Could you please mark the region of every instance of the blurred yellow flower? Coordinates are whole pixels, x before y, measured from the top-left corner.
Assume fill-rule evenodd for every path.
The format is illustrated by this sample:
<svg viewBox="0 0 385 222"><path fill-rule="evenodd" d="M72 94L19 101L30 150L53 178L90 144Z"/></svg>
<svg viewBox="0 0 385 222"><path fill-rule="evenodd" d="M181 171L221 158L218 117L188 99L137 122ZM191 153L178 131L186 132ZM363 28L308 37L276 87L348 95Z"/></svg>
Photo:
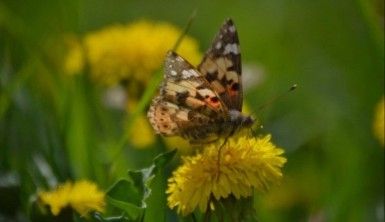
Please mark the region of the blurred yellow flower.
<svg viewBox="0 0 385 222"><path fill-rule="evenodd" d="M59 186L53 191L44 192L40 192L38 196L43 203L49 205L52 213L55 216L59 214L61 210L62 209L69 205L69 198L72 188L72 184L68 182Z"/></svg>
<svg viewBox="0 0 385 222"><path fill-rule="evenodd" d="M160 68L164 59L166 52L171 49L181 34L180 30L172 25L167 23L158 22L158 23L143 20L125 25L115 25L87 34L84 39L86 54L91 71L91 75L94 80L105 85L113 85L122 80L132 79L146 83L154 72ZM198 63L201 56L198 49L198 45L196 41L187 35L181 43L177 51L187 59L194 64Z"/></svg>
<svg viewBox="0 0 385 222"><path fill-rule="evenodd" d="M146 116L142 114L136 118L128 131L130 138L133 138L129 141L137 148L144 148L154 143L155 142L155 138L152 127L150 125L148 121Z"/></svg>
<svg viewBox="0 0 385 222"><path fill-rule="evenodd" d="M38 194L39 198L43 204L50 206L51 211L53 215L57 216L61 210L67 207L71 207L81 215L83 216L92 211L104 212L105 203L104 199L105 195L104 192L99 190L96 184L86 180L82 180L74 183L68 182L60 185L55 189L51 191L43 191Z"/></svg>
<svg viewBox="0 0 385 222"><path fill-rule="evenodd" d="M166 192L168 195L168 204L171 209L176 207L179 214L186 215L192 212L198 207L201 211L205 211L208 204L213 205L210 199L211 196L217 200L226 198L231 195L238 199L242 197L247 197L252 195L254 189L261 191L266 190L270 184L277 182L282 176L281 169L286 161L281 155L284 151L270 142L271 136L269 135L257 138L250 137L244 131L228 139L227 143L222 139L215 143L207 145L199 155L183 158L183 165L176 170L168 181L168 188ZM220 160L218 163L218 148L223 145L220 154Z"/></svg>
<svg viewBox="0 0 385 222"><path fill-rule="evenodd" d="M191 144L186 140L180 137L174 136L172 137L162 137L162 139L165 143L167 147L169 150L178 149L178 152L183 155L184 154L191 154L191 152L195 150L195 148L191 146ZM154 132L153 130L152 132Z"/></svg>
<svg viewBox="0 0 385 222"><path fill-rule="evenodd" d="M66 73L72 74L79 73L86 65L90 75L94 81L103 85L110 86L123 82L128 96L127 109L129 113L135 110L136 104L140 98L146 87L148 82L156 71L161 69L167 51L171 50L178 39L182 35L182 31L170 24L163 22L154 22L143 20L123 25L114 25L86 34L80 42L74 37L70 36L65 40L68 47L66 56L64 60L64 69ZM132 129L127 128L128 133L134 146L139 148L143 147L147 147L156 141L151 127L144 116L139 116L135 121ZM199 47L196 40L188 36L184 36L176 51L183 56L194 65L198 64L202 56L199 51ZM139 125L142 130L136 130Z"/></svg>
<svg viewBox="0 0 385 222"><path fill-rule="evenodd" d="M66 55L64 59L64 70L67 74L71 74L71 75L80 73L83 70L84 66L84 50L80 40L75 37L71 36L70 36L65 39L65 43L67 46L67 50Z"/></svg>
<svg viewBox="0 0 385 222"><path fill-rule="evenodd" d="M385 100L383 96L382 98L377 105L375 109L375 115L373 124L373 128L374 134L381 144L384 146L385 142L384 135L385 131L384 130L384 124Z"/></svg>

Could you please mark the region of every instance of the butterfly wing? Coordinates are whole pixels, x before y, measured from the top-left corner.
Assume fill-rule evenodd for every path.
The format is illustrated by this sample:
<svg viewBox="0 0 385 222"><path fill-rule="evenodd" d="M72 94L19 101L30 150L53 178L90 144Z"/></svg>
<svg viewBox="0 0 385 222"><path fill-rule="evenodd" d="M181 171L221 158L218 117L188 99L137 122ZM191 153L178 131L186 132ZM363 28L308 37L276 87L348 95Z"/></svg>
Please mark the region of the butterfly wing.
<svg viewBox="0 0 385 222"><path fill-rule="evenodd" d="M217 135L220 128L217 123L221 121L228 116L228 111L224 103L220 100L219 96L212 88L205 78L190 64L180 56L173 52L169 52L166 58L164 80L160 88L159 95L153 101L147 114L151 124L157 133L168 136L179 135L192 141L201 141L206 140L214 135Z"/></svg>
<svg viewBox="0 0 385 222"><path fill-rule="evenodd" d="M183 107L193 110L213 118L227 114L227 107L221 100L216 91L212 89L209 83L193 66L180 56L173 52L169 52L166 58L165 67L164 81L161 87L160 95L164 97L164 100L168 101L177 105Z"/></svg>
<svg viewBox="0 0 385 222"><path fill-rule="evenodd" d="M148 112L148 117L152 126L155 130L157 134L160 134L164 136L171 136L178 135L189 140L192 143L199 143L199 142L215 140L218 136L214 129L219 129L212 126L212 119L193 110L183 107L177 105L173 103L163 100L161 96L159 96L154 99L152 104Z"/></svg>
<svg viewBox="0 0 385 222"><path fill-rule="evenodd" d="M228 19L222 26L219 32L214 39L213 43L206 53L203 60L198 67L199 72L203 75L210 84L212 89L219 95L220 99L224 102L228 109L235 109L241 112L242 106L242 90L241 67L241 59L238 35L235 27L231 19Z"/></svg>

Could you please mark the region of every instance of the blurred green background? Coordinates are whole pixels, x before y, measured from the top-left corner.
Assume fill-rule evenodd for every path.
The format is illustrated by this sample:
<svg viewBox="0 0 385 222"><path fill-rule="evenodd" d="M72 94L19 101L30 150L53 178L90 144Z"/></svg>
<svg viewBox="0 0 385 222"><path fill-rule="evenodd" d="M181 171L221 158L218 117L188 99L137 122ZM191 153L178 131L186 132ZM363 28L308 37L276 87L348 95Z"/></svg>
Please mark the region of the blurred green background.
<svg viewBox="0 0 385 222"><path fill-rule="evenodd" d="M250 109L264 125L262 133L271 133L276 144L285 149L288 162L284 169L284 178L281 184L265 194L258 194L255 200L258 218L262 221L384 221L384 147L373 134L374 109L384 94L384 2L375 0L337 1L320 0L310 1L257 0L253 1L93 1L85 0L53 1L18 1L2 0L0 4L0 183L1 193L13 193L13 199L0 198L1 218L24 218L18 212L27 212L29 199L38 188L51 186L57 182L72 179L87 178L97 182L104 190L128 170L147 166L156 155L166 148L157 143L146 149L135 149L125 144L123 154L114 160L123 133L125 112L105 107L101 101L103 87L93 85L85 76L77 76L70 80L63 78L57 70L57 64L62 48L54 40L69 33L81 36L112 24L124 24L141 19L168 22L184 29L193 10L197 13L188 34L198 40L202 53L208 48L215 34L225 18L232 17L237 27L241 44L244 70L259 80L247 87L244 98ZM265 102L288 89L294 82L299 85L297 90L259 112L258 107ZM111 159L119 164L111 165Z"/></svg>

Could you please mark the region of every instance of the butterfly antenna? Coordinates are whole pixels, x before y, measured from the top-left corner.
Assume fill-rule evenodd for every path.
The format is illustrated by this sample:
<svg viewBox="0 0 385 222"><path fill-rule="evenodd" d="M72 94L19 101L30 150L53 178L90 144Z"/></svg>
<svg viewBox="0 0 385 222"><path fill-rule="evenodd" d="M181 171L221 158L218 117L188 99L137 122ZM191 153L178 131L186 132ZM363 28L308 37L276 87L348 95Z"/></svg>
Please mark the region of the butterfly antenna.
<svg viewBox="0 0 385 222"><path fill-rule="evenodd" d="M185 27L183 31L180 36L179 36L172 49L172 51L176 52L175 51L177 50L183 39L185 37L189 30L193 21L195 18L197 11L197 9L194 9L191 14Z"/></svg>
<svg viewBox="0 0 385 222"><path fill-rule="evenodd" d="M260 106L259 107L257 110L259 112L263 111L264 109L272 104L279 99L285 96L289 93L293 91L297 88L298 85L297 84L293 84L288 90L282 93L277 95L266 102Z"/></svg>

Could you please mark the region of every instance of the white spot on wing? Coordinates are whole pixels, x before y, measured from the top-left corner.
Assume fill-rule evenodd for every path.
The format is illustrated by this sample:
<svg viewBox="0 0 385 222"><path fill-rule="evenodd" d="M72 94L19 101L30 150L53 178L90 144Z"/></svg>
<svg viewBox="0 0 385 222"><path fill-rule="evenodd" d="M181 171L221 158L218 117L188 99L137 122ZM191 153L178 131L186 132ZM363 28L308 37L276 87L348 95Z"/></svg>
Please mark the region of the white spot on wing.
<svg viewBox="0 0 385 222"><path fill-rule="evenodd" d="M188 112L186 111L179 111L179 113L178 111L176 115L177 117L177 118L181 120L188 121Z"/></svg>
<svg viewBox="0 0 385 222"><path fill-rule="evenodd" d="M232 44L227 44L225 47L224 54L228 54L231 53L235 54L239 54L239 49L238 44L234 43Z"/></svg>
<svg viewBox="0 0 385 222"><path fill-rule="evenodd" d="M220 41L216 43L215 47L216 49L220 49L222 46L222 41L221 43Z"/></svg>
<svg viewBox="0 0 385 222"><path fill-rule="evenodd" d="M231 25L233 26L230 26L228 27L229 31L234 33L236 30L235 26Z"/></svg>
<svg viewBox="0 0 385 222"><path fill-rule="evenodd" d="M167 113L168 115L172 115L176 113L179 108L178 106L170 102L165 102L161 105L166 108L167 108Z"/></svg>
<svg viewBox="0 0 385 222"><path fill-rule="evenodd" d="M171 70L171 74L172 76L176 76L177 74L178 73L174 70Z"/></svg>
<svg viewBox="0 0 385 222"><path fill-rule="evenodd" d="M226 73L226 79L229 80L233 80L234 82L238 82L238 75L237 73L233 71L230 71Z"/></svg>
<svg viewBox="0 0 385 222"><path fill-rule="evenodd" d="M193 69L189 69L191 70L183 70L182 73L182 78L185 79L193 77L197 77L200 75Z"/></svg>
<svg viewBox="0 0 385 222"><path fill-rule="evenodd" d="M216 96L215 95L210 89L199 89L198 92L201 96L205 97L206 95L212 97Z"/></svg>

